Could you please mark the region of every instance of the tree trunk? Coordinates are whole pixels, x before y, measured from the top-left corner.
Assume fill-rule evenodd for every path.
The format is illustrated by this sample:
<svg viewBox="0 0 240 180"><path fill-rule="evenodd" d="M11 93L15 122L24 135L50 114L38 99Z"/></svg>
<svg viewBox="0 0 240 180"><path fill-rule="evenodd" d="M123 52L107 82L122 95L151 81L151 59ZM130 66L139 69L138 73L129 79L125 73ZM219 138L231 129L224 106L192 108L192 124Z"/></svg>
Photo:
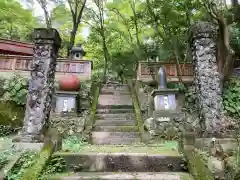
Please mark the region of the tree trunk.
<svg viewBox="0 0 240 180"><path fill-rule="evenodd" d="M74 45L77 32L77 28L78 30L77 26L74 25L73 27L73 31L72 29L70 39L67 51L69 57L70 53L70 52Z"/></svg>
<svg viewBox="0 0 240 180"><path fill-rule="evenodd" d="M110 57L106 43L105 34L103 29L102 28L102 33L101 34L103 43L102 41L102 43L104 55L105 62L104 67L104 71L103 80L105 83L107 79L106 78L108 63Z"/></svg>
<svg viewBox="0 0 240 180"><path fill-rule="evenodd" d="M45 20L47 28L52 28L52 26L51 19L50 19L48 11L47 12L46 8L43 8L44 12Z"/></svg>

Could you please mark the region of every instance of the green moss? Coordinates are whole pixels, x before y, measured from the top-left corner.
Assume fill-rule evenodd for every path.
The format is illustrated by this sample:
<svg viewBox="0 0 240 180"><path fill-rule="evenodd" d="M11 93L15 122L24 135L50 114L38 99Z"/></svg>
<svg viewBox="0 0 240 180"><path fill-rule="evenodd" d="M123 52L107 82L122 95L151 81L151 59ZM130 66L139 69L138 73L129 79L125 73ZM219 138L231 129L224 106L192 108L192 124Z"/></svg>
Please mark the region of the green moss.
<svg viewBox="0 0 240 180"><path fill-rule="evenodd" d="M138 131L140 132L140 136L144 131L144 126L143 128L144 122L142 118L141 111L139 106L137 94L134 87L133 88L133 84L132 81L128 81L129 88L131 93L133 105L134 107L135 119L136 117Z"/></svg>
<svg viewBox="0 0 240 180"><path fill-rule="evenodd" d="M92 89L93 99L91 107L90 115L89 118L86 123L86 129L87 131L91 131L93 125L95 121L95 117L97 109L98 100L100 92L101 86L100 84L94 84L93 86L92 84Z"/></svg>
<svg viewBox="0 0 240 180"><path fill-rule="evenodd" d="M194 176L195 180L214 180L214 176L210 171L207 166L202 157L198 152L191 147L192 148L184 148L184 153L187 159L188 163L189 170L192 175Z"/></svg>
<svg viewBox="0 0 240 180"><path fill-rule="evenodd" d="M149 146L146 145L141 143L133 145L87 145L82 147L77 153L119 153L123 152L130 153L132 152L137 153L138 153L159 154L171 156L181 156L179 152L178 151L178 143L174 141L170 141L165 143L159 144L157 144ZM62 152L59 152L54 155L55 156L56 155L61 156ZM69 153L73 153L71 152L63 152L63 154Z"/></svg>
<svg viewBox="0 0 240 180"><path fill-rule="evenodd" d="M39 154L37 156L34 161L35 162L32 167L28 168L24 174L22 178L22 180L29 180L38 179L41 175L42 172L44 168L51 156L53 152L53 143L48 143L50 144L46 144Z"/></svg>

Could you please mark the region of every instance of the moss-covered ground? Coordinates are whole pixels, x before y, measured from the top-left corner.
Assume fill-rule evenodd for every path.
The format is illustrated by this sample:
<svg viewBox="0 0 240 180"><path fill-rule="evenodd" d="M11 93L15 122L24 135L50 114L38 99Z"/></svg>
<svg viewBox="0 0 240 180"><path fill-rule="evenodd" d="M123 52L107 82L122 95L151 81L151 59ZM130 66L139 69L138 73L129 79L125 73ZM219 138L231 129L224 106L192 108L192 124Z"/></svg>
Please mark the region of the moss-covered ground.
<svg viewBox="0 0 240 180"><path fill-rule="evenodd" d="M129 153L139 153L158 154L172 156L176 156L180 155L178 151L178 143L175 141L167 141L167 142L160 144L153 144L149 146L146 145L141 143L142 144L124 145L85 145L81 146L76 143L75 145L69 144L69 146L68 147L66 143L63 147L64 147L63 151L71 153L73 152L84 153L122 153L120 152Z"/></svg>

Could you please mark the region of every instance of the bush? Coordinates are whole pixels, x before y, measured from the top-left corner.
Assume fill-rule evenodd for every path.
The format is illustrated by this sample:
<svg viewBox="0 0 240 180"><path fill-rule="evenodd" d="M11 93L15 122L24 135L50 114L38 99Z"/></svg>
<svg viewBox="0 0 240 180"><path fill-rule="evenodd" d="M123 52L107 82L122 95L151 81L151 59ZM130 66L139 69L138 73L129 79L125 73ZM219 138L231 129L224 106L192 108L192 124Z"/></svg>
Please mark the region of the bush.
<svg viewBox="0 0 240 180"><path fill-rule="evenodd" d="M193 86L189 87L185 92L185 107L187 111L187 112L191 113L196 112L198 108L197 103L197 96L195 91L195 87Z"/></svg>
<svg viewBox="0 0 240 180"><path fill-rule="evenodd" d="M224 108L227 114L228 115L232 117L239 118L240 118L240 79L239 77L237 78L232 78L227 82L225 83L223 95L223 102Z"/></svg>
<svg viewBox="0 0 240 180"><path fill-rule="evenodd" d="M3 88L4 90L3 97L2 97L4 101L7 101L14 102L17 104L21 105L25 105L26 101L26 97L28 90L28 83L27 79L22 77L23 76L16 75L14 75L8 79L7 78L4 82Z"/></svg>
<svg viewBox="0 0 240 180"><path fill-rule="evenodd" d="M14 103L8 102L0 102L0 137L2 136L6 136L12 133L13 133L21 127L23 121L24 115L24 108L19 106Z"/></svg>

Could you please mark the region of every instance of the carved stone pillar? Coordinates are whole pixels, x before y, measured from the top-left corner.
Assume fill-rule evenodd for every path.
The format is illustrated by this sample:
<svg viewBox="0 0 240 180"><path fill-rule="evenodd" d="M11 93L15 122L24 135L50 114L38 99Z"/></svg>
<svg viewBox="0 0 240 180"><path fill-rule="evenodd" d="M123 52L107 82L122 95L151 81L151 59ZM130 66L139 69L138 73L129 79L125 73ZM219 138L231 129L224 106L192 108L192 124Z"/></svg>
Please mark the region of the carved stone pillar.
<svg viewBox="0 0 240 180"><path fill-rule="evenodd" d="M48 128L49 124L49 118L51 109L52 99L54 91L54 87L55 71L57 57L59 48L61 44L61 39L56 29L51 29L39 28L34 30L34 42L35 40L34 53L33 58L31 64L31 73L29 83L29 87L27 97L26 108L23 128L22 130L21 141L26 142L37 142L41 141L42 137L45 133Z"/></svg>
<svg viewBox="0 0 240 180"><path fill-rule="evenodd" d="M204 122L207 134L220 134L223 129L224 125L223 109L221 93L221 86L220 75L218 71L216 60L216 30L214 26L210 23L206 22L199 22L194 25L192 31L193 35L192 44L193 62L194 68L194 83L196 87L196 92L198 100L201 120Z"/></svg>

